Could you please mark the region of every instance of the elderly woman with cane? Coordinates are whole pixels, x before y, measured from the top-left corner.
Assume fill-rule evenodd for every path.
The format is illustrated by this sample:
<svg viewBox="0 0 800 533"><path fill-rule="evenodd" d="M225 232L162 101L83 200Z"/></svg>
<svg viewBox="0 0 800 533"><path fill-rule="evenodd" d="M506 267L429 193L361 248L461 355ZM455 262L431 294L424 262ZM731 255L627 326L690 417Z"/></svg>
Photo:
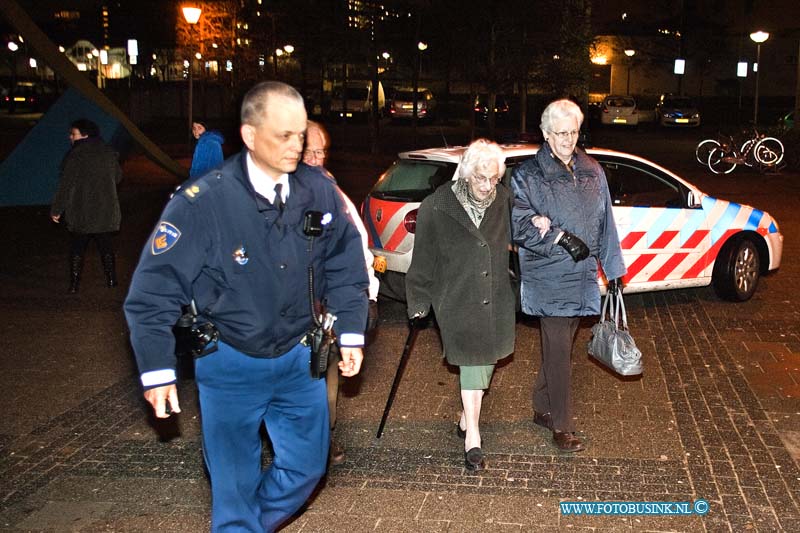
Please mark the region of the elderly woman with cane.
<svg viewBox="0 0 800 533"><path fill-rule="evenodd" d="M505 172L505 157L498 144L479 138L466 149L456 170L455 180L442 186L423 201L418 213L413 258L406 277L406 291L409 317L413 320L425 317L432 307L439 326L445 357L448 363L459 367L460 392L463 409L455 431L464 440L466 470L475 471L484 468L479 422L483 394L489 386L496 362L513 352L515 337L515 296L508 269L511 237L510 216L510 193L504 185L498 185Z"/></svg>

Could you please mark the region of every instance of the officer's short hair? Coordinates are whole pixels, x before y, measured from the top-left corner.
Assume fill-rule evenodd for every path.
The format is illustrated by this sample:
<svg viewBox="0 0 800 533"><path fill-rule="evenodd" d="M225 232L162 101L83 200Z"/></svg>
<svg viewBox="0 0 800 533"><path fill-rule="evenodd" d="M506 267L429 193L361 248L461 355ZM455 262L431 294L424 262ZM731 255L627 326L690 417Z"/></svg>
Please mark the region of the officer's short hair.
<svg viewBox="0 0 800 533"><path fill-rule="evenodd" d="M82 136L87 136L91 138L100 136L100 132L99 128L96 123L90 120L83 118L71 122L70 129L77 129Z"/></svg>
<svg viewBox="0 0 800 533"><path fill-rule="evenodd" d="M245 94L242 104L241 111L241 123L253 126L258 126L266 116L266 112L269 96L282 96L296 101L301 105L305 105L301 95L296 89L289 85L278 81L267 81L258 83Z"/></svg>

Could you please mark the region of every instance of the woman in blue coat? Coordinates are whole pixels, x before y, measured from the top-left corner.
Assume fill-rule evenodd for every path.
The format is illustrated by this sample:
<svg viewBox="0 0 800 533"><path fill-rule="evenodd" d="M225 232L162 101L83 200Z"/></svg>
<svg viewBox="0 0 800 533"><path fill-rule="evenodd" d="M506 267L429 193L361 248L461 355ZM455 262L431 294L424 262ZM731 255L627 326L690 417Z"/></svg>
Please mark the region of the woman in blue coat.
<svg viewBox="0 0 800 533"><path fill-rule="evenodd" d="M197 142L193 155L189 176L191 179L200 176L213 169L218 167L223 163L224 159L222 148L224 142L224 138L220 132L215 130L208 130L204 122L196 121L192 123L192 133Z"/></svg>
<svg viewBox="0 0 800 533"><path fill-rule="evenodd" d="M600 293L598 285L598 267L601 266L610 286L619 284L626 271L612 211L608 185L602 167L582 150L576 147L583 115L576 103L563 99L550 103L543 113L540 127L546 141L535 157L516 168L512 175L514 202L512 214L513 240L518 245L521 270L521 302L523 313L540 317L542 364L533 392L534 423L552 431L554 444L563 452L576 452L583 449L583 442L576 437L571 402L571 352L580 317L600 314Z"/></svg>

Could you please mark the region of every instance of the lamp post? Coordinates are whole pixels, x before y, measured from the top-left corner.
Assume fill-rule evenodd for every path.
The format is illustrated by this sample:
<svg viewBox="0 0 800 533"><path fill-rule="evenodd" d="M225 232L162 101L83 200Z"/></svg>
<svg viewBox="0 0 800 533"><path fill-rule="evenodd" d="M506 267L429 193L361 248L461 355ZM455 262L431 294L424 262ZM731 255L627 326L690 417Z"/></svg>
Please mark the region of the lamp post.
<svg viewBox="0 0 800 533"><path fill-rule="evenodd" d="M632 58L636 52L634 49L624 49L624 53L628 58L627 65L626 88L626 95L630 95L630 74Z"/></svg>
<svg viewBox="0 0 800 533"><path fill-rule="evenodd" d="M420 40L417 44L417 67L414 74L413 93L413 97L412 101L413 107L413 125L415 137L416 139L416 128L418 120L418 97L419 79L421 75L421 64L422 52L428 48L428 44Z"/></svg>
<svg viewBox="0 0 800 533"><path fill-rule="evenodd" d="M193 114L193 59L190 54L188 71L188 121L189 143L191 149ZM198 22L202 12L200 8L192 6L182 6L182 12L184 17L190 28L189 33L190 49L191 47L191 40L193 28Z"/></svg>
<svg viewBox="0 0 800 533"><path fill-rule="evenodd" d="M757 43L757 55L755 67L756 80L755 83L754 106L754 115L753 122L754 126L757 125L759 101L759 90L760 62L760 50L761 44L769 38L770 34L760 30L750 34L750 37L753 42Z"/></svg>

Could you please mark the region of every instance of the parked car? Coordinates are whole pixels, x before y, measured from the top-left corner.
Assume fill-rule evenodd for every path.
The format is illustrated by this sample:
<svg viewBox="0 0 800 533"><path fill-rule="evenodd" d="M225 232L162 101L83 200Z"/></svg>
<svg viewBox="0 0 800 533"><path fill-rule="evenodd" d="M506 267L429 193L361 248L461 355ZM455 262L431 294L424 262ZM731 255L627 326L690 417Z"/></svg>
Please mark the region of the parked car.
<svg viewBox="0 0 800 533"><path fill-rule="evenodd" d="M646 159L630 154L609 150L592 148L587 151L602 165L608 180L616 223L628 272L624 279L626 293L712 285L720 297L734 301L746 301L753 295L761 275L781 266L783 239L776 221L767 213L749 206L711 197L674 173ZM381 291L385 296L405 300L404 278L412 259L417 210L421 201L439 186L452 180L464 147L428 149L401 153L392 166L384 172L363 203L362 215L369 234L369 245L376 258L375 268L382 276ZM507 185L513 168L536 154L538 145L503 145L508 169L502 181Z"/></svg>
<svg viewBox="0 0 800 533"><path fill-rule="evenodd" d="M637 126L639 121L637 106L634 98L630 96L616 95L609 95L603 101L600 116L602 125L614 125Z"/></svg>
<svg viewBox="0 0 800 533"><path fill-rule="evenodd" d="M354 81L350 81L347 86L346 91L340 86L334 88L330 103L330 114L333 118L346 119L364 117L368 115L372 107L372 82ZM378 109L382 113L385 106L385 93L381 82L378 82Z"/></svg>
<svg viewBox="0 0 800 533"><path fill-rule="evenodd" d="M488 120L489 111L488 98L488 94L478 94L473 102L473 108L475 112L476 118L479 123L486 123ZM494 109L495 117L496 121L502 121L509 115L509 106L507 98L502 95L496 95Z"/></svg>
<svg viewBox="0 0 800 533"><path fill-rule="evenodd" d="M661 126L678 126L697 127L701 125L701 116L699 111L693 100L689 97L666 94L662 94L655 108L655 116Z"/></svg>
<svg viewBox="0 0 800 533"><path fill-rule="evenodd" d="M4 97L4 102L9 114L19 111L40 112L44 111L56 100L58 96L54 88L49 85L32 82L23 81L16 84Z"/></svg>
<svg viewBox="0 0 800 533"><path fill-rule="evenodd" d="M414 104L414 92L413 88L395 90L389 108L389 112L391 119L395 120L400 119L409 119L413 118ZM417 117L421 120L432 120L435 118L437 103L433 94L429 89L423 88L418 88L417 93Z"/></svg>

